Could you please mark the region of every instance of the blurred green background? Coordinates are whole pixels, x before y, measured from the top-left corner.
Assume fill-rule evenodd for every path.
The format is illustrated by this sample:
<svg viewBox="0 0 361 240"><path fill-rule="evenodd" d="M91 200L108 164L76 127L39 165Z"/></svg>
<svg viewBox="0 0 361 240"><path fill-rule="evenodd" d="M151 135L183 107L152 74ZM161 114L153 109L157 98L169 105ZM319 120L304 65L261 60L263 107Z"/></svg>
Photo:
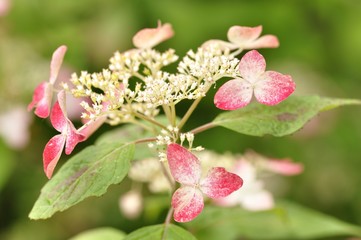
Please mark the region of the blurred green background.
<svg viewBox="0 0 361 240"><path fill-rule="evenodd" d="M159 46L159 49L174 48L180 57L189 49L195 49L203 42L211 38L225 39L228 28L233 25L255 26L263 25L263 34L274 34L278 36L281 44L279 49L267 49L260 52L267 58L267 68L292 75L297 85L296 95L307 95L316 94L324 96L348 98L361 98L361 69L360 65L361 47L361 0L292 0L286 1L266 0L240 1L192 0L176 1L68 0L58 1L36 0L10 0L10 6L7 12L0 10L0 82L1 89L0 116L4 115L16 106L25 106L30 102L33 89L38 83L48 78L51 53L62 43L69 47L64 62L64 78L69 77L69 73L83 70L100 71L108 65L108 60L116 50L123 51L132 47L131 38L140 29L146 27L156 27L157 20L172 23L176 36ZM205 147L221 152L230 151L240 154L249 148L268 156L277 158L289 157L305 165L305 172L299 176L286 179L275 189L276 196L287 198L309 207L357 225L361 225L361 109L357 107L344 107L320 115L294 135L282 138L267 137L261 138L243 136L221 128L213 129L198 136L197 143ZM159 222L159 216L153 214L143 215L139 220L126 220L118 210L118 200L121 193L129 189L129 183L111 187L109 192L102 198L92 198L46 221L31 221L26 217L47 180L43 172L41 156L44 145L55 132L46 121L33 117L29 130L30 142L20 146L12 146L2 132L0 143L0 239L16 240L27 239L65 239L87 229L104 226L112 226L129 232L144 224L153 224ZM211 120L218 112L213 105L211 95L202 103L187 127L191 128ZM12 122L17 130L25 120L19 117ZM77 151L94 141L95 137L79 145ZM111 127L103 127L101 131L108 131Z"/></svg>

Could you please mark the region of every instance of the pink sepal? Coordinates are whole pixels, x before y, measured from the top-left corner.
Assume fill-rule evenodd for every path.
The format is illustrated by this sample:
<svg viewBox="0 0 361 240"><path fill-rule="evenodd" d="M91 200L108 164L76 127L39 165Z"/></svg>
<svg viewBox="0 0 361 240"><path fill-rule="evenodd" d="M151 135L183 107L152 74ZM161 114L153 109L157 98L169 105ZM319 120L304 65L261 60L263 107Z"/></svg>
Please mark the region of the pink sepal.
<svg viewBox="0 0 361 240"><path fill-rule="evenodd" d="M172 206L174 209L174 220L178 222L188 222L192 220L200 214L204 207L203 198L201 191L194 187L187 186L183 186L176 191L173 195L172 200Z"/></svg>
<svg viewBox="0 0 361 240"><path fill-rule="evenodd" d="M198 183L200 179L201 175L201 167L199 159L189 151L183 147L177 144L168 144L167 151L167 157L170 170L172 175L177 182L184 184L188 184L193 185Z"/></svg>
<svg viewBox="0 0 361 240"><path fill-rule="evenodd" d="M244 55L240 61L239 66L239 70L241 77L250 83L253 84L258 81L259 81L259 77L265 72L266 68L266 63L265 59L258 51L254 50L248 52Z"/></svg>
<svg viewBox="0 0 361 240"><path fill-rule="evenodd" d="M260 75L259 81L255 84L254 91L255 98L261 103L267 105L275 105L281 102L294 92L296 86L292 79L292 77L288 75L284 75L277 72L271 71L266 71L261 77Z"/></svg>
<svg viewBox="0 0 361 240"><path fill-rule="evenodd" d="M60 158L63 149L65 144L65 140L66 136L62 134L59 134L50 139L46 145L43 152L43 163L44 169L46 176L50 179L57 163Z"/></svg>
<svg viewBox="0 0 361 240"><path fill-rule="evenodd" d="M42 118L46 118L49 116L52 97L53 86L47 82L42 82L35 88L33 96L32 101L27 107L28 111L31 111L34 107L36 108L34 113L39 117Z"/></svg>
<svg viewBox="0 0 361 240"><path fill-rule="evenodd" d="M62 45L55 50L52 56L52 58L50 66L50 75L49 82L50 84L54 84L55 83L58 76L59 71L63 61L63 59L67 50L67 47L63 45Z"/></svg>
<svg viewBox="0 0 361 240"><path fill-rule="evenodd" d="M262 36L256 40L248 44L247 49L252 49L269 48L276 48L280 46L279 41L277 37L273 35L266 35Z"/></svg>
<svg viewBox="0 0 361 240"><path fill-rule="evenodd" d="M220 198L225 197L242 187L244 181L239 176L233 173L228 172L222 167L215 167L210 169L206 178L202 181L200 185L202 192L206 194L209 198Z"/></svg>
<svg viewBox="0 0 361 240"><path fill-rule="evenodd" d="M228 81L219 88L214 97L214 103L217 108L224 110L234 110L245 106L249 104L252 98L253 89L250 83L241 79L234 79Z"/></svg>
<svg viewBox="0 0 361 240"><path fill-rule="evenodd" d="M133 38L133 43L135 47L140 48L151 48L166 40L170 38L174 35L174 32L171 25L168 23L162 25L159 20L157 28L147 28L143 29L136 33L134 37Z"/></svg>
<svg viewBox="0 0 361 240"><path fill-rule="evenodd" d="M85 136L80 133L77 132L77 131L71 122L68 123L68 124L65 149L65 154L70 155L73 150L78 143L83 141L86 139Z"/></svg>
<svg viewBox="0 0 361 240"><path fill-rule="evenodd" d="M232 43L239 45L239 44L244 45L248 43L253 41L259 37L262 31L262 26L260 25L261 26L251 27L237 26L233 26L229 29L227 34L228 40Z"/></svg>

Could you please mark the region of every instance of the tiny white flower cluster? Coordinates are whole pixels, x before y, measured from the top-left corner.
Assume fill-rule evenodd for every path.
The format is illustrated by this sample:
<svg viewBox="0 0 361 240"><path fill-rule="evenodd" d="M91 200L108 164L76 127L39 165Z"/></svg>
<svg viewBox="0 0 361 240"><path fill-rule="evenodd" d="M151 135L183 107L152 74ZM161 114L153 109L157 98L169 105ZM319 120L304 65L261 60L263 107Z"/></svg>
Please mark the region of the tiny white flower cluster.
<svg viewBox="0 0 361 240"><path fill-rule="evenodd" d="M237 68L239 60L234 57L227 48L222 48L215 44L210 44L205 47L201 47L194 53L191 49L177 67L178 73L172 74L162 70L162 68L178 60L178 57L172 48L162 53L151 48L137 49L132 49L122 53L116 52L110 60L110 64L108 68L99 73L94 73L90 74L85 71L81 72L80 76L73 74L71 80L75 87L70 90L75 97L88 97L92 103L83 102L82 105L85 110L81 117L88 119L94 119L100 116L107 116L107 122L113 125L132 121L137 117L141 117L154 118L159 112L159 107L169 106L173 106L185 99L192 100L198 99L204 97L211 86L219 79L223 77L236 77L238 73ZM158 139L161 141L167 142L167 139ZM69 86L64 86L64 88L69 91Z"/></svg>

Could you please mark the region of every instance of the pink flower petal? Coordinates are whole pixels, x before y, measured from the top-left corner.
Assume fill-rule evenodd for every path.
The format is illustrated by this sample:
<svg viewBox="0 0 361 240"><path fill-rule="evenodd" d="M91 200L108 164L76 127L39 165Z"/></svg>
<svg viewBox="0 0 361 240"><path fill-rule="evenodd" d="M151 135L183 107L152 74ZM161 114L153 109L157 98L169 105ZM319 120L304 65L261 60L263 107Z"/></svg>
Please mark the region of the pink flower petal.
<svg viewBox="0 0 361 240"><path fill-rule="evenodd" d="M251 49L268 48L275 48L279 47L279 41L277 37L273 35L265 35L248 44L246 49Z"/></svg>
<svg viewBox="0 0 361 240"><path fill-rule="evenodd" d="M65 152L67 155L71 154L71 153L77 144L85 140L85 136L77 132L72 123L68 119L67 134L66 139Z"/></svg>
<svg viewBox="0 0 361 240"><path fill-rule="evenodd" d="M33 96L32 101L28 106L28 111L32 110L34 107L36 108L34 113L39 117L42 118L46 118L49 116L52 97L52 85L51 85L47 82L41 82L35 89Z"/></svg>
<svg viewBox="0 0 361 240"><path fill-rule="evenodd" d="M244 55L240 61L239 68L241 76L247 81L251 83L254 83L258 81L259 76L265 72L266 66L266 62L264 58L258 51L254 50L248 52Z"/></svg>
<svg viewBox="0 0 361 240"><path fill-rule="evenodd" d="M171 38L174 34L173 30L171 25L167 23L163 25L162 26L160 22L158 22L158 27L156 28L147 28L143 29L136 33L136 34L133 38L133 43L135 47L140 48L151 48L168 39Z"/></svg>
<svg viewBox="0 0 361 240"><path fill-rule="evenodd" d="M174 220L178 222L188 222L192 220L200 214L203 209L204 205L202 193L197 188L193 187L189 187L185 186L180 188L173 194L172 201L172 206L174 209Z"/></svg>
<svg viewBox="0 0 361 240"><path fill-rule="evenodd" d="M251 85L246 81L242 79L234 79L227 82L220 87L216 93L214 99L214 103L217 108L224 110L234 110L248 105L252 98L253 89Z"/></svg>
<svg viewBox="0 0 361 240"><path fill-rule="evenodd" d="M63 46L58 47L54 52L52 56L52 58L50 66L50 74L49 83L54 84L56 80L61 66L63 61L64 56L67 50L67 47L63 45Z"/></svg>
<svg viewBox="0 0 361 240"><path fill-rule="evenodd" d="M248 43L253 41L259 37L262 31L262 26L253 27L233 26L228 30L227 37L230 42L241 46L242 47L247 46Z"/></svg>
<svg viewBox="0 0 361 240"><path fill-rule="evenodd" d="M225 197L242 187L243 183L242 178L235 174L227 171L222 167L215 167L209 170L207 177L201 182L201 191L211 198L218 198Z"/></svg>
<svg viewBox="0 0 361 240"><path fill-rule="evenodd" d="M57 163L60 158L65 142L65 135L59 134L50 139L48 143L46 145L43 152L43 163L44 169L46 176L50 179L53 173L55 167Z"/></svg>
<svg viewBox="0 0 361 240"><path fill-rule="evenodd" d="M201 167L199 159L189 151L183 147L178 144L173 143L168 145L167 150L167 157L170 171L175 180L180 183L188 185L193 185L198 184L201 176Z"/></svg>
<svg viewBox="0 0 361 240"><path fill-rule="evenodd" d="M257 82L254 90L254 94L256 98L260 103L268 105L275 105L286 99L289 95L293 93L295 89L295 84L292 79L290 75L284 75L277 72L271 71L267 71L260 77L260 81Z"/></svg>
<svg viewBox="0 0 361 240"><path fill-rule="evenodd" d="M300 163L291 162L290 160L286 159L284 160L270 160L266 162L266 168L271 171L277 173L288 176L300 174L303 170L304 168L302 164Z"/></svg>
<svg viewBox="0 0 361 240"><path fill-rule="evenodd" d="M54 105L50 116L51 122L54 128L58 131L63 133L66 129L68 122L68 121L61 108L58 100Z"/></svg>

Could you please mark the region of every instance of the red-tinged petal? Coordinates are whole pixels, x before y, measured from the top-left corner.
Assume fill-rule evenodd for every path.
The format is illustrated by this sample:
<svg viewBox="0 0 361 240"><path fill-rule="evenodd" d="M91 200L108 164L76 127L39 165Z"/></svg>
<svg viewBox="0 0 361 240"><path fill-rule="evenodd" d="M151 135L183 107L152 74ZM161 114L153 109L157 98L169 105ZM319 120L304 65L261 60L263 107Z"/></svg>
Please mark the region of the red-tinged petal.
<svg viewBox="0 0 361 240"><path fill-rule="evenodd" d="M202 212L204 205L202 193L197 188L184 186L180 188L173 194L172 201L172 206L174 209L174 220L178 222L188 222L192 220L196 217Z"/></svg>
<svg viewBox="0 0 361 240"><path fill-rule="evenodd" d="M60 132L64 132L66 130L67 124L67 119L64 114L60 106L59 101L56 101L56 102L53 107L52 110L50 117L51 121L52 124L55 129Z"/></svg>
<svg viewBox="0 0 361 240"><path fill-rule="evenodd" d="M290 75L284 75L277 72L272 71L268 71L260 77L260 81L255 84L254 90L254 94L257 100L261 103L267 105L275 105L286 99L289 95L293 93L295 89L295 84L292 79Z"/></svg>
<svg viewBox="0 0 361 240"><path fill-rule="evenodd" d="M63 45L63 46L58 47L54 52L52 56L52 58L50 66L50 75L49 82L52 84L54 84L56 80L61 66L63 61L64 56L67 50L67 47Z"/></svg>
<svg viewBox="0 0 361 240"><path fill-rule="evenodd" d="M183 147L177 144L173 143L168 145L167 150L167 157L170 171L175 180L180 183L188 185L193 185L198 184L201 176L201 167L199 159L189 151Z"/></svg>
<svg viewBox="0 0 361 240"><path fill-rule="evenodd" d="M264 58L258 51L254 50L248 52L244 55L240 61L239 68L241 76L247 81L251 83L254 83L258 81L259 76L265 72L266 66L266 62Z"/></svg>
<svg viewBox="0 0 361 240"><path fill-rule="evenodd" d="M227 36L229 41L232 43L239 45L240 47L247 46L248 43L253 41L259 37L262 31L262 26L253 27L233 26L228 30Z"/></svg>
<svg viewBox="0 0 361 240"><path fill-rule="evenodd" d="M43 161L44 169L46 176L50 179L53 173L55 167L57 163L60 158L65 142L65 135L59 134L50 139L48 143L47 143L43 152Z"/></svg>
<svg viewBox="0 0 361 240"><path fill-rule="evenodd" d="M286 159L284 160L270 160L266 162L266 168L271 171L277 173L288 176L300 174L303 170L304 168L302 164L300 163L291 162L290 160Z"/></svg>
<svg viewBox="0 0 361 240"><path fill-rule="evenodd" d="M34 112L38 117L42 118L46 118L49 116L52 97L52 85L47 82L42 82L36 87L34 92L32 101L28 106L28 111L29 111L35 107L36 108Z"/></svg>
<svg viewBox="0 0 361 240"><path fill-rule="evenodd" d="M201 191L211 198L218 198L225 197L242 187L243 181L241 177L236 174L227 171L222 167L215 167L210 169L207 176L201 183Z"/></svg>
<svg viewBox="0 0 361 240"><path fill-rule="evenodd" d="M277 37L273 35L265 35L248 44L247 45L245 48L246 49L251 49L268 48L275 48L279 47L279 41Z"/></svg>
<svg viewBox="0 0 361 240"><path fill-rule="evenodd" d="M167 23L163 25L162 26L160 22L158 22L158 27L156 28L147 28L143 29L136 33L136 34L133 38L133 43L135 47L140 48L151 48L164 41L172 37L174 34L172 27L169 23Z"/></svg>
<svg viewBox="0 0 361 240"><path fill-rule="evenodd" d="M75 147L78 143L84 141L86 137L83 135L77 132L72 123L68 119L68 126L66 138L65 152L67 155L71 154L71 153Z"/></svg>
<svg viewBox="0 0 361 240"><path fill-rule="evenodd" d="M248 82L241 79L234 79L227 82L220 87L216 93L214 99L214 103L217 108L224 110L234 110L248 105L252 98L253 90L252 86Z"/></svg>

